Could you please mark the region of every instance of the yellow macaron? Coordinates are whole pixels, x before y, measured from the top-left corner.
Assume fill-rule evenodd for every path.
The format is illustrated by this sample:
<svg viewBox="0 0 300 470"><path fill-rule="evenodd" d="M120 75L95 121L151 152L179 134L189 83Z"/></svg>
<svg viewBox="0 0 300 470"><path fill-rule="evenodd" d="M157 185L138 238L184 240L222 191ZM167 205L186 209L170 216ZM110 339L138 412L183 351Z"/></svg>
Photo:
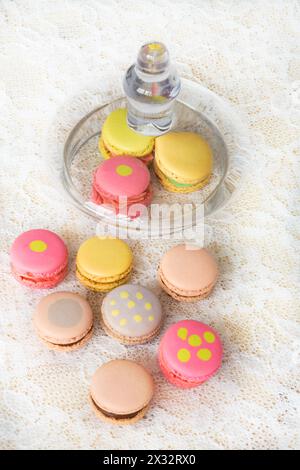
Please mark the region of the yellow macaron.
<svg viewBox="0 0 300 470"><path fill-rule="evenodd" d="M129 127L127 123L127 110L124 108L119 108L110 113L103 125L101 135L99 141L99 149L103 157L106 159L116 156L125 155L141 158L147 163L153 159L154 137L147 136L137 133L131 129Z"/></svg>
<svg viewBox="0 0 300 470"><path fill-rule="evenodd" d="M162 184L168 191L182 193L187 193L195 191L206 185L209 181L211 176L213 164L213 158L212 151L209 145L199 134L191 132L171 132L156 138L155 146L155 161L154 168L157 176Z"/></svg>
<svg viewBox="0 0 300 470"><path fill-rule="evenodd" d="M122 240L116 238L104 237L94 237L85 241L80 247L77 254L76 263L76 275L80 282L86 287L92 290L106 292L126 282L129 278L132 270L133 258L132 252L129 246Z"/></svg>

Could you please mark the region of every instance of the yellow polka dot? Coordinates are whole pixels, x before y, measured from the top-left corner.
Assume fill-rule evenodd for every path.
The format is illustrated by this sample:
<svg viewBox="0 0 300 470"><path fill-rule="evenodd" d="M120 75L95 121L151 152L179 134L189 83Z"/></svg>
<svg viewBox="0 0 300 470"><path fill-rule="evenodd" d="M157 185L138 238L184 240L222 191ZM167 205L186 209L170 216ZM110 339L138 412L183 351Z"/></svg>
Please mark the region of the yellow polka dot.
<svg viewBox="0 0 300 470"><path fill-rule="evenodd" d="M140 300L143 299L143 294L141 292L137 292L136 294L136 298Z"/></svg>
<svg viewBox="0 0 300 470"><path fill-rule="evenodd" d="M200 345L201 345L202 341L200 337L197 335L195 334L190 336L189 335L188 342L191 346L196 347Z"/></svg>
<svg viewBox="0 0 300 470"><path fill-rule="evenodd" d="M35 240L31 242L30 241L29 247L31 251L36 252L44 252L47 248L48 246L44 241L40 240Z"/></svg>
<svg viewBox="0 0 300 470"><path fill-rule="evenodd" d="M177 356L180 362L187 362L189 361L191 356L190 352L186 349L183 348L178 351Z"/></svg>
<svg viewBox="0 0 300 470"><path fill-rule="evenodd" d="M132 174L133 170L129 165L127 165L121 164L123 165L118 165L116 169L116 173L121 176L130 176Z"/></svg>
<svg viewBox="0 0 300 470"><path fill-rule="evenodd" d="M131 308L135 307L136 303L135 305L135 302L131 300L132 301L129 301L127 305L129 309L130 308L131 310Z"/></svg>
<svg viewBox="0 0 300 470"><path fill-rule="evenodd" d="M205 341L208 343L214 343L215 339L215 335L211 332L207 331L208 332L205 332L203 336L204 336Z"/></svg>
<svg viewBox="0 0 300 470"><path fill-rule="evenodd" d="M154 320L154 316L153 315L149 315L148 318L149 321L153 321Z"/></svg>
<svg viewBox="0 0 300 470"><path fill-rule="evenodd" d="M134 315L134 317L133 317L136 322L138 323L142 321L143 319L141 315L137 314L138 315Z"/></svg>
<svg viewBox="0 0 300 470"><path fill-rule="evenodd" d="M185 340L186 340L188 332L186 328L184 328L182 327L178 329L177 335L180 339Z"/></svg>
<svg viewBox="0 0 300 470"><path fill-rule="evenodd" d="M126 318L122 318L119 323L122 327L123 326L127 324L127 319Z"/></svg>
<svg viewBox="0 0 300 470"><path fill-rule="evenodd" d="M120 293L120 297L123 299L125 299L129 297L129 293L127 291L123 291Z"/></svg>
<svg viewBox="0 0 300 470"><path fill-rule="evenodd" d="M205 349L199 349L197 353L197 357L201 360L204 361L209 361L212 356L211 350L203 348Z"/></svg>
<svg viewBox="0 0 300 470"><path fill-rule="evenodd" d="M113 298L110 302L111 307L112 306L116 305L116 302Z"/></svg>
<svg viewBox="0 0 300 470"><path fill-rule="evenodd" d="M117 309L113 309L115 310L111 310L113 311L111 312L113 316L118 316L120 313L121 312Z"/></svg>
<svg viewBox="0 0 300 470"><path fill-rule="evenodd" d="M152 308L152 304L150 303L146 303L145 306L146 311L147 310L151 310Z"/></svg>

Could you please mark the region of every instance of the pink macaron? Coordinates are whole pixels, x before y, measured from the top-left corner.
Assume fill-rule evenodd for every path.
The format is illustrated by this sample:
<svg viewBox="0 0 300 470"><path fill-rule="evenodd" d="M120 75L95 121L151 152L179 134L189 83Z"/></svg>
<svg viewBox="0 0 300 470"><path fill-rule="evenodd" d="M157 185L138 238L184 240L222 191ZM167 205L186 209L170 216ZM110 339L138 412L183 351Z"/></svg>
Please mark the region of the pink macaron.
<svg viewBox="0 0 300 470"><path fill-rule="evenodd" d="M181 388L190 388L198 386L210 378L219 369L222 359L222 347L220 339L217 333L210 327L203 323L193 320L183 320L171 326L166 332L161 341L159 348L159 362L161 370L169 382Z"/></svg>
<svg viewBox="0 0 300 470"><path fill-rule="evenodd" d="M18 236L12 245L10 253L12 274L23 285L33 288L51 288L55 286L64 279L67 273L68 259L68 251L64 242L58 235L51 231L42 229L34 229L25 232Z"/></svg>
<svg viewBox="0 0 300 470"><path fill-rule="evenodd" d="M139 159L128 156L120 156L103 161L94 174L93 184L91 196L91 200L96 204L100 205L104 205L116 213L120 213L126 215L131 218L135 218L144 212L144 207L150 205L152 198L152 191L150 181L150 174L148 168Z"/></svg>

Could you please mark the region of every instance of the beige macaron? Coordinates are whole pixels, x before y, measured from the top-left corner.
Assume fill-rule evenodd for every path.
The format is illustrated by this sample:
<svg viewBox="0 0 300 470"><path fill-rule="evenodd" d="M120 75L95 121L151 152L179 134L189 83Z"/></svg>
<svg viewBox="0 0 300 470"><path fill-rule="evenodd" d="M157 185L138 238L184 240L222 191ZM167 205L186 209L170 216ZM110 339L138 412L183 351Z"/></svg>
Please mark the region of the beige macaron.
<svg viewBox="0 0 300 470"><path fill-rule="evenodd" d="M160 263L158 274L158 279L164 291L177 300L189 302L200 300L205 298L210 294L216 283L218 276L218 269L217 264L213 256L207 249L198 247L193 245L188 245L182 244L173 247L164 254Z"/></svg>
<svg viewBox="0 0 300 470"><path fill-rule="evenodd" d="M49 349L60 351L69 351L78 349L86 344L93 334L93 314L90 306L86 299L79 294L68 292L57 292L46 296L41 299L36 308L33 318L34 326L39 337Z"/></svg>
<svg viewBox="0 0 300 470"><path fill-rule="evenodd" d="M153 379L149 372L141 365L130 360L113 360L104 364L96 370L92 380L89 399L96 416L103 421L116 424L133 424L142 418L147 411L154 392L154 386Z"/></svg>

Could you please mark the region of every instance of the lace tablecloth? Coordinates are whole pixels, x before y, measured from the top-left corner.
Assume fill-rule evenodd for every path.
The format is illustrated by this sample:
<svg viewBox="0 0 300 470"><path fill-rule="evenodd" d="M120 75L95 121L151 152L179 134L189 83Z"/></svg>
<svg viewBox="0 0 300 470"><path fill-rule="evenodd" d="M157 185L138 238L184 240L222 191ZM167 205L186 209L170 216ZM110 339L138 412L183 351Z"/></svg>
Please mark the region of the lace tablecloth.
<svg viewBox="0 0 300 470"><path fill-rule="evenodd" d="M299 1L295 0L270 1L148 0L101 1L97 0L12 1L2 0L0 5L0 129L1 179L0 192L1 233L0 336L0 447L7 449L75 449L152 449L210 449L299 448L299 443L299 282L299 173L300 71ZM101 295L85 292L74 277L74 262L77 248L82 241L95 233L95 221L81 213L71 205L61 185L62 148L65 137L76 121L95 106L109 99L105 90L112 89L110 74L122 73L132 61L140 44L152 38L164 41L168 45L175 60L190 71L194 79L226 98L243 114L247 114L253 145L251 169L239 196L220 217L207 223L207 242L219 262L221 274L219 283L210 299L194 304L179 304L160 292L155 279L158 260L167 247L164 241L130 241L136 256L134 279L159 293L167 316L165 327L181 318L198 318L220 331L224 346L224 364L218 375L201 387L188 391L179 390L166 383L159 372L156 359L158 339L147 345L130 348L119 344L105 335L97 322L96 334L85 349L70 354L50 352L41 345L33 331L31 318L34 307L44 293L31 291L17 284L10 274L8 253L11 243L20 232L35 227L49 228L61 234L70 247L71 271L59 289L78 291L88 296L98 321ZM155 399L147 417L134 426L125 428L103 424L94 417L87 401L90 378L97 367L107 360L121 357L133 358L145 364L154 374L156 385Z"/></svg>

